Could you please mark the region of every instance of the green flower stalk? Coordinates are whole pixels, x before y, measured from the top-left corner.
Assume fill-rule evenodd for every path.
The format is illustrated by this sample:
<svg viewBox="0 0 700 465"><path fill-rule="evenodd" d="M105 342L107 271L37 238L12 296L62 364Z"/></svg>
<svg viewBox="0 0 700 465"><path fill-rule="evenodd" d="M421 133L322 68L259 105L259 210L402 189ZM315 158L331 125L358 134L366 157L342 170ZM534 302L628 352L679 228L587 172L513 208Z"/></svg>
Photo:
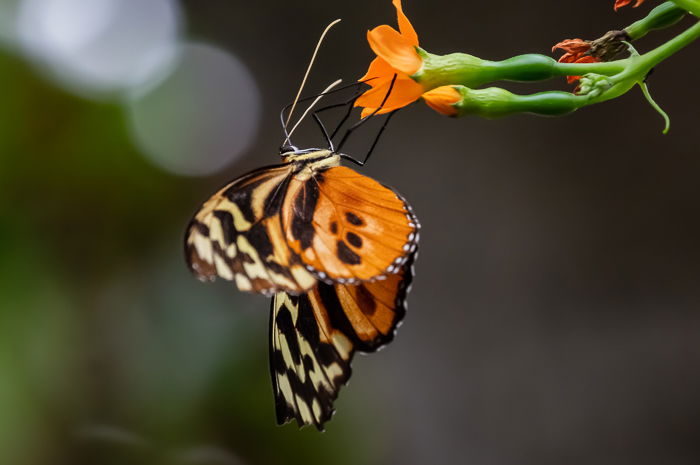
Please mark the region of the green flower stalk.
<svg viewBox="0 0 700 465"><path fill-rule="evenodd" d="M548 56L537 54L524 54L500 61L494 61L484 60L465 53L455 53L441 56L431 54L421 49L416 49L423 62L423 67L410 77L425 88L430 89L449 84L458 84L473 88L497 81L510 81L523 82L540 81L573 74L583 74L591 72L610 75L616 74L624 70L626 64L624 60L607 63L561 63Z"/></svg>
<svg viewBox="0 0 700 465"><path fill-rule="evenodd" d="M568 92L556 91L548 91L525 95L518 95L501 88L495 87L480 89L473 89L463 86L452 86L459 95L459 99L452 104L455 110L454 116L458 117L472 115L487 118L497 118L519 113L528 113L543 116L561 116L572 112L585 105L588 98L583 96L578 96Z"/></svg>
<svg viewBox="0 0 700 465"><path fill-rule="evenodd" d="M671 27L690 12L700 11L700 0L667 1L656 7L643 19L620 31L611 31L596 41L571 39L558 43L555 48L563 48L566 53L558 60L541 54L525 54L499 61L491 61L466 53L439 55L432 54L419 46L418 36L402 10L400 0L392 0L397 9L399 32L384 24L368 32L370 45L377 55L364 78L372 88L357 100L356 105L364 107L363 116L374 110L378 113L393 111L422 98L430 107L441 113L452 116L474 115L489 118L501 117L516 113L530 113L547 116L564 115L585 106L603 102L619 97L638 84L650 104L667 118L652 99L645 85L645 79L653 68L700 37L700 21L657 48L640 55L631 46L628 41L636 40L655 30ZM547 91L526 95L518 95L499 87L481 88L489 84L500 81L517 81L524 82L541 81L565 75L570 82L580 80L580 84L574 92ZM618 0L617 8L632 1ZM628 58L614 59L624 53L629 53ZM379 102L385 100L386 104L380 109Z"/></svg>

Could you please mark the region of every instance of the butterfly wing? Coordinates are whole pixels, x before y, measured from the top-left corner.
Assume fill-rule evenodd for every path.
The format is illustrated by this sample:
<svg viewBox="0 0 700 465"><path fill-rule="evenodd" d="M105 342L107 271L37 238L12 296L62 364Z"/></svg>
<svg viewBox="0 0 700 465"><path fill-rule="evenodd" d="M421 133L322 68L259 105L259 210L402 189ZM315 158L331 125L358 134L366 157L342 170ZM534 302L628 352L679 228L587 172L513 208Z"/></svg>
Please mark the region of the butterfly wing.
<svg viewBox="0 0 700 465"><path fill-rule="evenodd" d="M226 186L204 203L191 221L187 229L185 241L185 250L188 266L199 279L212 280L218 277L235 282L240 290L269 294L279 291L298 293L306 291L314 285L317 280L293 256L287 244L281 223L280 213L289 183L293 176L293 168L289 163L259 169L245 175Z"/></svg>
<svg viewBox="0 0 700 465"><path fill-rule="evenodd" d="M395 330L405 314L406 298L412 279L413 253L398 273L390 275L385 280L363 283L358 285L340 284L331 285L321 282L308 293L297 296L281 293L276 294L272 302L270 322L270 365L278 425L296 418L299 427L313 423L320 431L333 414L333 403L340 389L351 376L351 362L355 351L372 352L393 339Z"/></svg>
<svg viewBox="0 0 700 465"><path fill-rule="evenodd" d="M295 177L290 180L288 192L282 212L283 225L289 245L309 269L320 279L330 283L354 283L376 279L384 275L398 272L417 246L419 224L406 201L396 192L372 179L346 167L339 166L317 172L306 178Z"/></svg>

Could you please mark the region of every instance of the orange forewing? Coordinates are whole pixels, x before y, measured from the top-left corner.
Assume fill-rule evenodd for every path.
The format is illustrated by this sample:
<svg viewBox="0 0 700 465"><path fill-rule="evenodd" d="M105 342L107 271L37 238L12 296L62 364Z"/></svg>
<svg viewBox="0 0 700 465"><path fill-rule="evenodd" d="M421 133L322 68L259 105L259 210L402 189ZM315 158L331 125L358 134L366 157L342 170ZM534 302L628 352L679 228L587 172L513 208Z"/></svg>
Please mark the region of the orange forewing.
<svg viewBox="0 0 700 465"><path fill-rule="evenodd" d="M288 245L319 278L328 281L344 283L374 280L384 275L398 272L417 245L418 223L407 204L397 193L374 180L343 166L328 169L307 179L294 179L290 183L283 209L283 226L286 232Z"/></svg>

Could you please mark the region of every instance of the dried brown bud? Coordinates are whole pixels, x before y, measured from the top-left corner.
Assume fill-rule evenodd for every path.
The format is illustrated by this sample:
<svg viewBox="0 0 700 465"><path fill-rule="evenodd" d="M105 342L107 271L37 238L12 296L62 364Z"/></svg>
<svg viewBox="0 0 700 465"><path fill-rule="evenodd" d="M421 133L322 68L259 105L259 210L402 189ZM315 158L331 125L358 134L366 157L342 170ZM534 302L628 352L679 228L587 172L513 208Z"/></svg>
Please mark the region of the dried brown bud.
<svg viewBox="0 0 700 465"><path fill-rule="evenodd" d="M613 30L608 32L600 38L590 42L591 47L588 53L602 61L613 61L620 55L627 51L627 46L622 42L631 40L626 31Z"/></svg>

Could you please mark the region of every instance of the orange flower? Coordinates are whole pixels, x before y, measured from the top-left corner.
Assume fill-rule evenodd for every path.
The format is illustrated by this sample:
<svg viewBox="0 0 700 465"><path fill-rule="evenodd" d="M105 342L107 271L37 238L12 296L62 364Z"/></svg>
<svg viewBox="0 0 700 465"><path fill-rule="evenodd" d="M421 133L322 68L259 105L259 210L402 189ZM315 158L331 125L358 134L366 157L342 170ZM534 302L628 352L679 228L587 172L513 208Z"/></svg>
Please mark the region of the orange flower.
<svg viewBox="0 0 700 465"><path fill-rule="evenodd" d="M455 116L457 113L457 108L453 105L462 99L461 94L452 86L441 86L424 93L422 97L426 104L439 113L449 116Z"/></svg>
<svg viewBox="0 0 700 465"><path fill-rule="evenodd" d="M417 34L402 9L401 0L392 0L397 12L399 31L387 25L381 25L369 31L367 37L370 46L377 56L371 63L367 72L359 81L370 79L367 83L372 87L357 99L355 106L364 107L360 116L364 117L370 114L381 105L388 92L395 74L396 80L387 100L377 114L387 113L407 105L419 99L424 92L424 88L410 77L421 69L423 61L415 49L419 44Z"/></svg>
<svg viewBox="0 0 700 465"><path fill-rule="evenodd" d="M560 49L566 52L565 54L560 57L558 61L564 63L592 63L602 61L598 58L587 53L591 50L591 42L580 39L568 39L558 43L552 47L552 51ZM570 84L578 80L582 76L567 76L567 82Z"/></svg>
<svg viewBox="0 0 700 465"><path fill-rule="evenodd" d="M620 8L626 6L632 2L632 0L616 0L614 6L614 10L616 11ZM635 8L642 4L645 0L636 0L636 2L634 6L633 7Z"/></svg>

